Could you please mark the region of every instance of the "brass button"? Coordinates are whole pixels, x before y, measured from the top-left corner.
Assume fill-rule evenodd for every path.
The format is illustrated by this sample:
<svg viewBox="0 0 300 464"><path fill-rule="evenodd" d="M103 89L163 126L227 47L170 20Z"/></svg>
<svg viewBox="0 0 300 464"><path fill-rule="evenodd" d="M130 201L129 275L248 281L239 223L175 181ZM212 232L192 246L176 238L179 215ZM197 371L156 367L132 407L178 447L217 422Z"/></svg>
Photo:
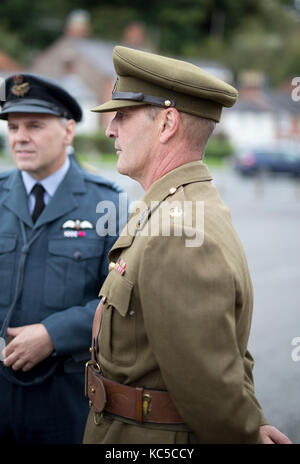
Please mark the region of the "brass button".
<svg viewBox="0 0 300 464"><path fill-rule="evenodd" d="M114 262L110 262L109 265L109 271L113 270L115 267L116 263Z"/></svg>
<svg viewBox="0 0 300 464"><path fill-rule="evenodd" d="M102 299L103 304L105 304L107 300L107 298L105 295Z"/></svg>
<svg viewBox="0 0 300 464"><path fill-rule="evenodd" d="M170 107L171 105L171 101L169 100L165 100L165 102L164 103L166 107Z"/></svg>
<svg viewBox="0 0 300 464"><path fill-rule="evenodd" d="M170 188L169 192L170 194L174 194L177 190L177 188L173 187L171 188Z"/></svg>
<svg viewBox="0 0 300 464"><path fill-rule="evenodd" d="M183 215L183 213L181 209L177 207L175 207L170 209L170 216L173 217L179 217Z"/></svg>
<svg viewBox="0 0 300 464"><path fill-rule="evenodd" d="M95 393L95 388L93 387L91 387L91 392L94 393Z"/></svg>

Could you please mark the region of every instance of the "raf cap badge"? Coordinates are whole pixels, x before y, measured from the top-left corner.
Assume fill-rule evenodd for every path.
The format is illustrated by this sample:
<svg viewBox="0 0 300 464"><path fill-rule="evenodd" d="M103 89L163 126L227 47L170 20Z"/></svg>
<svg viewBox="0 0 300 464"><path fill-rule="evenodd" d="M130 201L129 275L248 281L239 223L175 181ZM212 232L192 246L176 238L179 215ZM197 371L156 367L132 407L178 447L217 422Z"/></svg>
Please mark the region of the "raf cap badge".
<svg viewBox="0 0 300 464"><path fill-rule="evenodd" d="M69 219L62 225L62 229L69 229L64 231L64 236L67 237L83 237L87 234L86 233L83 229L92 229L94 228L92 224L92 223L87 220L82 220L78 219L74 220Z"/></svg>
<svg viewBox="0 0 300 464"><path fill-rule="evenodd" d="M28 82L24 82L24 77L21 75L16 75L18 76L14 76L13 79L14 84L11 89L12 92L15 96L20 97L24 97L26 93L30 90L30 86Z"/></svg>

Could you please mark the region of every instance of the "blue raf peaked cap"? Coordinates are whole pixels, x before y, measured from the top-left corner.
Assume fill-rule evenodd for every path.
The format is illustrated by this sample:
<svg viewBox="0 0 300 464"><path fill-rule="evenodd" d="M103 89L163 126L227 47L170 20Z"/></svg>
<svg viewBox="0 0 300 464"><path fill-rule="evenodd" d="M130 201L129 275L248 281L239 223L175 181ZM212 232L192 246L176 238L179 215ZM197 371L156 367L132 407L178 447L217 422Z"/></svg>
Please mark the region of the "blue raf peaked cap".
<svg viewBox="0 0 300 464"><path fill-rule="evenodd" d="M2 109L0 113L0 119L7 119L8 113L31 113L48 114L75 120L77 122L81 121L82 117L82 111L80 106L74 98L64 89L53 80L29 73L14 74L5 80L5 101L0 102Z"/></svg>

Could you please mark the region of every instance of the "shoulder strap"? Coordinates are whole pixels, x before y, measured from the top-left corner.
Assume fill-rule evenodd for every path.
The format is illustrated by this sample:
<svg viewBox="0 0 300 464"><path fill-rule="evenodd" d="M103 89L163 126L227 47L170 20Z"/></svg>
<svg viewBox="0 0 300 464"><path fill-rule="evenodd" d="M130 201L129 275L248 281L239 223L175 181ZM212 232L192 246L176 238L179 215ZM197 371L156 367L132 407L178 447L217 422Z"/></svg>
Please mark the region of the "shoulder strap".
<svg viewBox="0 0 300 464"><path fill-rule="evenodd" d="M96 361L97 357L98 345L98 333L99 335L101 325L103 308L103 300L102 298L100 302L98 305L94 316L92 330L92 340L91 353L91 357L92 361Z"/></svg>

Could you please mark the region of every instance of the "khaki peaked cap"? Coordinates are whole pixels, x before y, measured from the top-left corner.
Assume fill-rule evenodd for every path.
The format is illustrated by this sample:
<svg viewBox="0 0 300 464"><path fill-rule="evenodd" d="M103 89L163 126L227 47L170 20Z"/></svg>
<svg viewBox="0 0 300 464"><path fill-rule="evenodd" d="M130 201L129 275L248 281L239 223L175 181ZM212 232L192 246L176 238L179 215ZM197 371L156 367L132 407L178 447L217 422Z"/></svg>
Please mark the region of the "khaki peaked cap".
<svg viewBox="0 0 300 464"><path fill-rule="evenodd" d="M115 46L113 54L114 67L118 76L112 95L113 99L91 110L97 112L104 112L115 111L122 108L149 104L166 108L173 106L180 111L215 120L219 123L223 106L228 107L233 106L237 99L238 93L234 87L211 75L191 63L121 46Z"/></svg>

